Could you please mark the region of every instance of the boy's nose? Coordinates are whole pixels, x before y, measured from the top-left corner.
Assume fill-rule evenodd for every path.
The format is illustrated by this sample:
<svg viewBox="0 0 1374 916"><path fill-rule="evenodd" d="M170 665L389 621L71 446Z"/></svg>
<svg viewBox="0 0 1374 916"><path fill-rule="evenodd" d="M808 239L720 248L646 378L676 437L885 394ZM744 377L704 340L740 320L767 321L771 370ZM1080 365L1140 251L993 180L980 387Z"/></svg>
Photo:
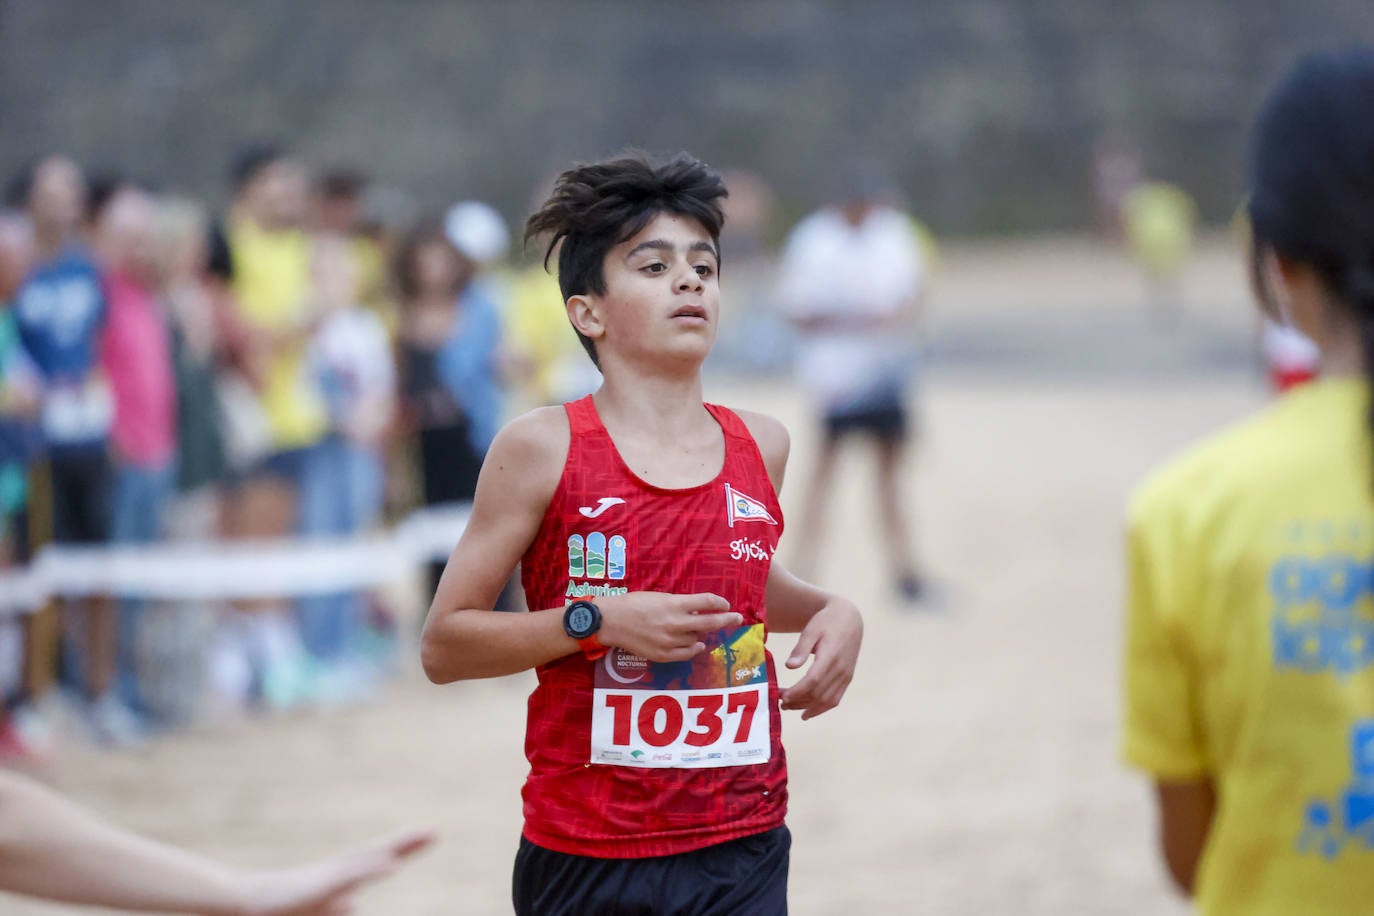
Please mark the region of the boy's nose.
<svg viewBox="0 0 1374 916"><path fill-rule="evenodd" d="M702 286L702 279L695 269L688 269L685 273L679 280L677 288L682 291L699 290Z"/></svg>

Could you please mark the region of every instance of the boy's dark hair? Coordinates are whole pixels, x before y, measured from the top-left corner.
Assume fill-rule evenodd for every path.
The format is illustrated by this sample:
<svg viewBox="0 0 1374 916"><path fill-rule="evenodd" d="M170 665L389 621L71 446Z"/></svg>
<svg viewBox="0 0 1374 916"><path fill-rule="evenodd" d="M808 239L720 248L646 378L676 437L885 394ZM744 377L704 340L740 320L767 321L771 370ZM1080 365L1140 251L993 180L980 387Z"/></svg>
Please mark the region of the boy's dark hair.
<svg viewBox="0 0 1374 916"><path fill-rule="evenodd" d="M1252 138L1248 206L1252 231L1252 273L1262 305L1272 316L1278 311L1258 269L1265 250L1313 267L1333 298L1352 310L1358 320L1366 375L1374 381L1374 49L1355 49L1309 55L1301 60L1270 95L1259 115ZM1374 434L1374 407L1372 403L1368 422Z"/></svg>
<svg viewBox="0 0 1374 916"><path fill-rule="evenodd" d="M719 238L725 220L721 202L729 194L718 172L684 151L663 161L639 151L630 151L610 160L577 166L560 174L546 203L525 223L525 243L547 232L548 242L543 264L558 250L558 280L564 301L576 295L605 294L604 259L611 249L638 233L658 214L668 212L692 218L702 225L719 251ZM600 367L594 341L578 332L579 339L596 366Z"/></svg>

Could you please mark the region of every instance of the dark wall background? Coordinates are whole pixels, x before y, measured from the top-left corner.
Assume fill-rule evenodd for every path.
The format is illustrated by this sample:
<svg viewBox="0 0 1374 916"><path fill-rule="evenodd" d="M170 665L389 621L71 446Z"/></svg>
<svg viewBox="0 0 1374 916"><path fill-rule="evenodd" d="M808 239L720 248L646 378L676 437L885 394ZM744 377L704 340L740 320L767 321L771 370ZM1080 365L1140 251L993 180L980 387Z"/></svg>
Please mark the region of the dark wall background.
<svg viewBox="0 0 1374 916"><path fill-rule="evenodd" d="M284 138L314 163L355 163L437 205L466 196L487 197L513 217L523 212L535 182L556 166L633 144L656 150L688 148L717 165L758 168L775 184L786 208L796 211L817 201L832 163L855 152L882 157L921 213L942 231L974 232L1077 228L1091 224L1090 156L1093 142L1107 128L1125 130L1141 145L1149 174L1179 182L1198 197L1208 218L1226 219L1241 192L1245 129L1266 87L1301 51L1374 39L1372 0L841 0L498 2L444 0L0 0L0 172L7 174L34 153L65 149L87 163L135 169L187 191L221 200L227 161L243 139Z"/></svg>

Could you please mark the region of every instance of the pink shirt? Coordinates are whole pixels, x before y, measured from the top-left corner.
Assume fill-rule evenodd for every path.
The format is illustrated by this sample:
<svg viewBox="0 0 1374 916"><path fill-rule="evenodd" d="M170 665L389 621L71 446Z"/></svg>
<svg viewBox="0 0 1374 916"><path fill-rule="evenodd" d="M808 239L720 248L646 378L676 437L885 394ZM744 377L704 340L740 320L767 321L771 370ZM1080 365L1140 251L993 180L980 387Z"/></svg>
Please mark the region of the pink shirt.
<svg viewBox="0 0 1374 916"><path fill-rule="evenodd" d="M115 411L112 439L118 461L146 468L161 468L174 459L177 445L176 394L169 333L154 295L143 285L120 272L111 272L105 276L108 314L101 352L101 361L114 393Z"/></svg>

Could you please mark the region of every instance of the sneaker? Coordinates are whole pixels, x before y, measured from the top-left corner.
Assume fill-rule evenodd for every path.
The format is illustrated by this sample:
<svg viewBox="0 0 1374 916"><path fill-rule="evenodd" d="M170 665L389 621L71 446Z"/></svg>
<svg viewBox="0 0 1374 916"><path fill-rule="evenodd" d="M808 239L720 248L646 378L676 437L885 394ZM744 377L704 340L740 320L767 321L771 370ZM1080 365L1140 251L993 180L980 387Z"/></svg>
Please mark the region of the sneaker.
<svg viewBox="0 0 1374 916"><path fill-rule="evenodd" d="M145 743L148 737L148 729L144 722L115 696L114 691L107 691L102 697L87 704L85 711L85 724L92 739L98 744L106 747L124 749L135 747Z"/></svg>
<svg viewBox="0 0 1374 916"><path fill-rule="evenodd" d="M308 696L313 703L325 708L343 708L364 704L375 697L381 676L373 666L361 659L344 659L328 664L316 662L310 667Z"/></svg>
<svg viewBox="0 0 1374 916"><path fill-rule="evenodd" d="M901 600L901 609L907 611L918 611L925 614L947 611L948 599L946 591L938 581L933 583L923 576L912 574L898 578L896 589Z"/></svg>
<svg viewBox="0 0 1374 916"><path fill-rule="evenodd" d="M900 577L897 582L896 587L901 598L908 603L916 603L921 600L926 590L924 580L915 574L908 574Z"/></svg>
<svg viewBox="0 0 1374 916"><path fill-rule="evenodd" d="M0 718L0 767L15 767L24 768L45 763L50 759L50 755L43 750L30 744L9 717Z"/></svg>
<svg viewBox="0 0 1374 916"><path fill-rule="evenodd" d="M267 662L262 669L260 686L261 698L271 711L284 712L307 705L311 702L311 675L304 658L278 658Z"/></svg>
<svg viewBox="0 0 1374 916"><path fill-rule="evenodd" d="M22 702L13 707L8 714L7 723L22 744L41 759L48 759L54 756L57 748L56 732L50 717L41 712L37 706L29 702Z"/></svg>

